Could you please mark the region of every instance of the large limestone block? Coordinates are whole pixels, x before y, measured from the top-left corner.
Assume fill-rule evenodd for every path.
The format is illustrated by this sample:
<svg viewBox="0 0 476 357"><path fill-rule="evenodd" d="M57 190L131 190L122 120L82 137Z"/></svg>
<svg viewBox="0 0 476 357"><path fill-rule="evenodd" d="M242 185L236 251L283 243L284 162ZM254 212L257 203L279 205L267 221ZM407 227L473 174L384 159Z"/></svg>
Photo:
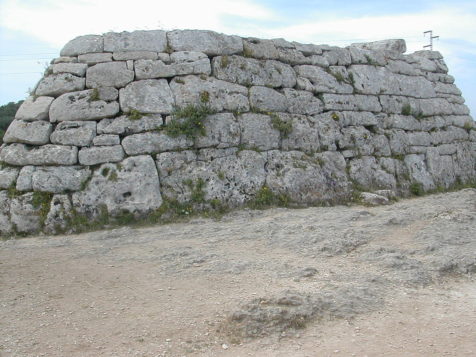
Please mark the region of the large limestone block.
<svg viewBox="0 0 476 357"><path fill-rule="evenodd" d="M250 149L269 150L278 148L280 144L280 134L278 130L273 127L271 117L267 115L250 113L246 113L238 117L239 124L241 128L241 144Z"/></svg>
<svg viewBox="0 0 476 357"><path fill-rule="evenodd" d="M69 219L72 218L73 210L72 204L70 199L68 195L62 194L57 194L53 196L51 201L50 208L45 220L43 229L45 233L50 234L55 234L67 231Z"/></svg>
<svg viewBox="0 0 476 357"><path fill-rule="evenodd" d="M236 147L240 144L240 126L232 113L222 113L220 114L210 115L204 120L205 136L198 136L195 143L197 148L215 147L221 149L223 148Z"/></svg>
<svg viewBox="0 0 476 357"><path fill-rule="evenodd" d="M357 111L380 112L382 109L378 97L374 96L356 95L323 94L324 106L326 110L342 110Z"/></svg>
<svg viewBox="0 0 476 357"><path fill-rule="evenodd" d="M362 64L383 66L387 65L389 59L395 59L400 57L399 55L395 56L388 52L387 53L376 51L369 50L355 47L356 46L351 46L348 48L351 58L353 64Z"/></svg>
<svg viewBox="0 0 476 357"><path fill-rule="evenodd" d="M118 215L125 211L139 215L147 213L160 207L162 203L158 173L153 159L149 156L144 155L127 158L118 164L113 164L109 163L101 165L94 173L85 190L72 194L73 205L77 211L86 214L93 215L97 214L101 206L105 206L111 215Z"/></svg>
<svg viewBox="0 0 476 357"><path fill-rule="evenodd" d="M77 147L54 145L49 144L37 147L29 147L23 144L10 144L2 149L0 153L0 161L3 161L11 165L19 166L34 165L73 165L77 163L77 155L78 151Z"/></svg>
<svg viewBox="0 0 476 357"><path fill-rule="evenodd" d="M456 181L455 170L452 157L449 155L440 155L438 148L430 147L426 153L426 160L428 172L431 174L437 186L442 186L448 188L452 186Z"/></svg>
<svg viewBox="0 0 476 357"><path fill-rule="evenodd" d="M401 39L389 39L385 40L363 43L353 43L351 46L364 49L376 51L391 51L402 54L406 52L406 44L405 40Z"/></svg>
<svg viewBox="0 0 476 357"><path fill-rule="evenodd" d="M350 51L346 48L341 48L333 46L324 51L323 54L330 66L338 65L341 66L346 66L351 64L352 62Z"/></svg>
<svg viewBox="0 0 476 357"><path fill-rule="evenodd" d="M10 125L7 130L2 140L6 143L23 143L33 145L43 145L49 142L50 135L52 131L52 125L48 122L44 121L40 121L28 122L20 120L14 120Z"/></svg>
<svg viewBox="0 0 476 357"><path fill-rule="evenodd" d="M370 112L359 112L343 111L345 112L336 113L337 117L335 116L333 117L338 119L342 124L342 126L361 126L382 127L384 126L384 122L386 119L386 114L374 114Z"/></svg>
<svg viewBox="0 0 476 357"><path fill-rule="evenodd" d="M148 131L152 131L160 128L163 124L163 119L161 115L156 115L151 114L147 115L143 115L140 119L131 119L126 115L120 116L113 119L104 119L99 122L97 126L97 130L98 134L109 134L126 135L138 133Z"/></svg>
<svg viewBox="0 0 476 357"><path fill-rule="evenodd" d="M83 122L79 121L72 121L70 122L62 122L57 125L54 132L51 134L50 139L53 144L63 145L84 146L89 146L96 135L96 122L86 121Z"/></svg>
<svg viewBox="0 0 476 357"><path fill-rule="evenodd" d="M255 59L238 56L218 56L213 59L212 64L214 76L219 79L247 86L253 85L256 86L283 87L293 88L296 83L296 75L292 67L277 61L267 60L269 61L260 61Z"/></svg>
<svg viewBox="0 0 476 357"><path fill-rule="evenodd" d="M425 161L425 157L423 155L412 154L405 156L404 162L407 167L411 177L411 181L422 185L422 188L426 191L430 190L435 188L435 184L433 178L428 171Z"/></svg>
<svg viewBox="0 0 476 357"><path fill-rule="evenodd" d="M32 186L33 190L46 192L57 193L72 191L77 191L81 189L83 183L90 177L91 173L90 169L86 167L76 166L56 166L52 167L37 167L32 176Z"/></svg>
<svg viewBox="0 0 476 357"><path fill-rule="evenodd" d="M168 42L171 48L175 51L201 51L210 56L235 54L243 52L243 43L241 38L237 36L229 36L211 31L201 30L175 30L167 33Z"/></svg>
<svg viewBox="0 0 476 357"><path fill-rule="evenodd" d="M335 117L331 112L327 112L310 117L309 118L312 124L316 129L319 134L319 141L321 150L336 151L337 149L337 141L341 138L342 134L340 130L340 126L339 122L334 119Z"/></svg>
<svg viewBox="0 0 476 357"><path fill-rule="evenodd" d="M103 37L99 35L87 35L83 36L77 37L66 44L60 52L60 56L75 56L87 53L103 52L104 46L103 41Z"/></svg>
<svg viewBox="0 0 476 357"><path fill-rule="evenodd" d="M120 145L120 139L119 135L107 134L102 134L104 135L99 135L94 138L93 141L93 145L96 146L105 146Z"/></svg>
<svg viewBox="0 0 476 357"><path fill-rule="evenodd" d="M287 107L286 111L293 114L314 115L322 112L324 108L322 102L310 92L301 90L297 90L289 88L284 88L283 92L286 98L286 103Z"/></svg>
<svg viewBox="0 0 476 357"><path fill-rule="evenodd" d="M41 227L41 219L40 215L41 205L36 206L33 204L34 200L34 193L32 192L13 198L11 201L10 210L10 216L11 222L17 232L22 233L35 233L39 231Z"/></svg>
<svg viewBox="0 0 476 357"><path fill-rule="evenodd" d="M32 185L32 176L36 169L36 166L25 166L21 168L21 169L16 182L16 189L19 191L31 191L33 190Z"/></svg>
<svg viewBox="0 0 476 357"><path fill-rule="evenodd" d="M119 105L116 101L109 102L99 99L97 101L94 95L95 90L85 90L83 91L68 93L63 95L54 100L50 108L49 116L51 122L65 121L90 120L94 120L114 116L119 112Z"/></svg>
<svg viewBox="0 0 476 357"><path fill-rule="evenodd" d="M88 54L83 54L78 56L78 62L87 64L88 65L94 65L100 63L109 62L113 60L112 57L112 53L86 53Z"/></svg>
<svg viewBox="0 0 476 357"><path fill-rule="evenodd" d="M8 196L7 191L0 191L0 235L7 235L11 233L13 228L12 224L10 220L10 204L11 200Z"/></svg>
<svg viewBox="0 0 476 357"><path fill-rule="evenodd" d="M170 83L170 87L174 95L177 106L182 107L190 104L195 105L201 103L204 93L208 98L208 104L213 109L217 111L240 111L244 112L249 111L248 89L243 86L216 79L212 77L206 78L202 78L195 76L184 76L186 77L176 78Z"/></svg>
<svg viewBox="0 0 476 357"><path fill-rule="evenodd" d="M386 67L390 72L406 75L412 76L416 76L420 74L419 71L410 64L404 61L400 60L389 60Z"/></svg>
<svg viewBox="0 0 476 357"><path fill-rule="evenodd" d="M58 64L54 64L52 67L53 74L64 73L69 73L79 77L83 77L85 76L88 65L84 63L60 63Z"/></svg>
<svg viewBox="0 0 476 357"><path fill-rule="evenodd" d="M198 58L194 61L187 61L183 58L170 56L176 60L180 60L180 62L168 64L165 63L161 60L153 60L143 59L135 61L134 66L137 79L143 79L164 78L173 77L179 75L200 74L211 75L211 68L210 61L206 55L199 52L192 52L201 55L193 57Z"/></svg>
<svg viewBox="0 0 476 357"><path fill-rule="evenodd" d="M175 102L174 97L168 83L165 79L156 80L150 79L152 80L143 80L134 82L121 89L119 95L120 106L123 112L129 112L133 110L143 113L152 113L171 114Z"/></svg>
<svg viewBox="0 0 476 357"><path fill-rule="evenodd" d="M257 38L248 38L243 40L244 52L249 54L251 57L259 59L279 59L279 52L276 46L272 40L261 39Z"/></svg>
<svg viewBox="0 0 476 357"><path fill-rule="evenodd" d="M12 185L14 186L20 171L20 169L19 168L11 167L4 167L0 166L0 189L7 189L11 187Z"/></svg>
<svg viewBox="0 0 476 357"><path fill-rule="evenodd" d="M125 152L129 155L134 155L156 153L174 150L180 150L192 147L193 145L193 141L182 136L173 138L162 132L148 132L146 133L142 133L130 135L123 139L122 144Z"/></svg>
<svg viewBox="0 0 476 357"><path fill-rule="evenodd" d="M456 144L457 148L456 154L453 157L455 172L456 175L459 180L464 183L468 183L473 182L476 175L476 161L474 156L475 152L473 151L474 147L471 142L461 142Z"/></svg>
<svg viewBox="0 0 476 357"><path fill-rule="evenodd" d="M86 75L86 85L88 88L109 87L121 88L134 80L134 71L127 69L126 62L108 62L104 63L100 63L88 68Z"/></svg>
<svg viewBox="0 0 476 357"><path fill-rule="evenodd" d="M418 131L422 129L421 123L415 117L407 115L391 114L393 115L388 115L385 119L385 127L390 128L406 130L411 131Z"/></svg>
<svg viewBox="0 0 476 357"><path fill-rule="evenodd" d="M53 97L49 97L41 96L36 98L31 96L25 100L19 108L15 115L15 119L27 121L48 120L48 115L50 106L54 99Z"/></svg>
<svg viewBox="0 0 476 357"><path fill-rule="evenodd" d="M351 81L337 75L333 75L318 67L309 65L303 65L295 67L298 78L298 88L316 93L330 93L349 94L353 93L353 86L344 81Z"/></svg>
<svg viewBox="0 0 476 357"><path fill-rule="evenodd" d="M349 163L349 177L362 187L371 191L377 189L396 189L397 183L395 177L391 174L382 169L375 158L371 156L362 156L364 157L352 159Z"/></svg>
<svg viewBox="0 0 476 357"><path fill-rule="evenodd" d="M286 151L297 150L309 153L320 151L319 131L308 117L303 115L295 115L280 113L277 116L283 121L292 123L292 129L288 136L282 139L281 149Z"/></svg>
<svg viewBox="0 0 476 357"><path fill-rule="evenodd" d="M113 146L109 146L89 147L91 148L86 147L81 149L78 155L80 165L95 165L105 163L118 162L124 159L124 151L121 145L115 145Z"/></svg>
<svg viewBox="0 0 476 357"><path fill-rule="evenodd" d="M341 129L342 136L339 140L339 148L346 150L354 150L356 154L363 155L372 155L374 152L374 139L372 133L363 127L359 126L352 126Z"/></svg>
<svg viewBox="0 0 476 357"><path fill-rule="evenodd" d="M157 52L147 51L119 51L113 53L113 57L115 61L140 60L138 59L151 59L153 60L158 59L158 54Z"/></svg>
<svg viewBox="0 0 476 357"><path fill-rule="evenodd" d="M251 107L264 111L279 112L286 112L288 108L288 105L286 96L275 90L271 88L259 86L255 86L250 88L250 103Z"/></svg>
<svg viewBox="0 0 476 357"><path fill-rule="evenodd" d="M139 31L115 33L111 32L104 35L104 51L109 52L118 52L141 51L166 52L167 44L166 32L161 30L155 30L149 31L139 30Z"/></svg>
<svg viewBox="0 0 476 357"><path fill-rule="evenodd" d="M354 84L355 88L362 94L371 94L376 95L380 94L395 95L410 95L416 98L431 98L437 96L432 83L421 76L411 76L396 74L389 71L386 67L382 67L365 65L352 65L350 71L353 76Z"/></svg>
<svg viewBox="0 0 476 357"><path fill-rule="evenodd" d="M241 205L253 197L265 182L266 172L265 173L266 154L253 151L245 150L238 152L227 149L206 149L200 151L210 151L207 162L198 160L197 156L193 151L167 152L159 154L156 161L160 176L163 195L170 199L175 199L181 202L191 201L192 190L200 179L204 182L203 190L205 194L205 200L218 200L225 205L233 207Z"/></svg>
<svg viewBox="0 0 476 357"><path fill-rule="evenodd" d="M85 78L77 77L69 73L61 73L48 76L41 79L36 89L35 94L38 96L51 96L56 97L62 94L70 92L83 90L85 87Z"/></svg>

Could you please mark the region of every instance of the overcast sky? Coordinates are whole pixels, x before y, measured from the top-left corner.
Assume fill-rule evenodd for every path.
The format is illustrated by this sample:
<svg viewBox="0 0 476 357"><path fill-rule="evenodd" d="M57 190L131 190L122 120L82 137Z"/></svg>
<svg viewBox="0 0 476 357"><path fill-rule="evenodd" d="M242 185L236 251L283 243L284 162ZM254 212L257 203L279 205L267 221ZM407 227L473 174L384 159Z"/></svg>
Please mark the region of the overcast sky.
<svg viewBox="0 0 476 357"><path fill-rule="evenodd" d="M476 111L476 1L418 1L373 1L254 0L136 0L132 1L110 0L0 0L0 105L25 98L28 90L35 85L50 60L58 55L63 45L76 36L87 34L99 34L111 31L126 31L150 29L208 29L229 34L266 38L280 38L307 43L346 46L354 42L363 42L394 38L404 38L407 42L407 53L419 50L429 42L423 35L424 31L431 30L442 38L434 42L435 49L442 53L473 115Z"/></svg>

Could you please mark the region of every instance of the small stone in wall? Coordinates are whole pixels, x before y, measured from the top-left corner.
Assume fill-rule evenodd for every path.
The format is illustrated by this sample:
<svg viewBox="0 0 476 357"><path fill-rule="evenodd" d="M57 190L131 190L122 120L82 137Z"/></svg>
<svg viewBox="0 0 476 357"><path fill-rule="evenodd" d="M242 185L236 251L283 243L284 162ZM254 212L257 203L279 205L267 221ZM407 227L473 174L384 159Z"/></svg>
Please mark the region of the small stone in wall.
<svg viewBox="0 0 476 357"><path fill-rule="evenodd" d="M374 193L367 192L364 192L360 193L360 198L362 202L362 203L373 206L384 205L389 204L390 202L387 197Z"/></svg>
<svg viewBox="0 0 476 357"><path fill-rule="evenodd" d="M31 96L24 101L20 107L15 115L15 119L27 121L47 120L50 106L54 99L53 97L40 96L36 98Z"/></svg>

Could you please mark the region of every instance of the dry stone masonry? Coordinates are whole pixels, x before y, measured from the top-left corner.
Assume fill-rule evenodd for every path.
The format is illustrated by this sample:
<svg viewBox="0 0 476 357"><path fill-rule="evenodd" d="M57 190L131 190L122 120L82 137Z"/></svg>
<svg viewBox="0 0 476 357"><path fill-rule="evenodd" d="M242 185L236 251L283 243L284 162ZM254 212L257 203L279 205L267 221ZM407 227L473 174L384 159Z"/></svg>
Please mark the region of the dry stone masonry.
<svg viewBox="0 0 476 357"><path fill-rule="evenodd" d="M300 204L344 203L362 191L376 192L361 197L379 200L382 196L401 196L474 182L476 178L476 126L439 52L423 51L407 54L404 40L392 40L352 45L346 48L224 35L209 31L176 30L168 32L157 30L81 36L66 44L29 97L24 102L6 133L0 152L0 231L2 235L68 231L74 230L79 217L90 221L104 217L142 217L179 208L185 215L192 209L206 209L212 207L238 207L250 201L275 196Z"/></svg>

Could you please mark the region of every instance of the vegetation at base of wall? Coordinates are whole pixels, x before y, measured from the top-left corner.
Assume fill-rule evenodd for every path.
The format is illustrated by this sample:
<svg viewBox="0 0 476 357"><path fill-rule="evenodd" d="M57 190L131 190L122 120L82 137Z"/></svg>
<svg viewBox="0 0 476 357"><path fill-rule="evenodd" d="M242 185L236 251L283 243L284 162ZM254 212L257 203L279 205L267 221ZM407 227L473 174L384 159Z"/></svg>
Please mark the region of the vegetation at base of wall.
<svg viewBox="0 0 476 357"><path fill-rule="evenodd" d="M183 108L175 108L172 113L173 120L165 126L164 130L167 135L171 137L176 137L183 135L190 139L195 139L199 136L205 136L206 134L204 122L207 116L216 113L207 105L203 103L198 105L194 105L190 104Z"/></svg>
<svg viewBox="0 0 476 357"><path fill-rule="evenodd" d="M280 193L274 193L268 186L264 185L256 194L254 198L248 202L248 206L253 209L262 209L272 207L270 206L288 207L291 201L288 195Z"/></svg>
<svg viewBox="0 0 476 357"><path fill-rule="evenodd" d="M35 191L33 194L32 198L31 203L34 209L40 209L39 210L38 214L40 218L40 222L41 226L43 226L49 212L50 211L51 201L53 197L53 194L48 192L44 192Z"/></svg>
<svg viewBox="0 0 476 357"><path fill-rule="evenodd" d="M16 102L10 102L7 104L0 106L0 146L3 142L3 137L8 127L13 120L18 109L23 102L23 100L22 100L15 103Z"/></svg>

